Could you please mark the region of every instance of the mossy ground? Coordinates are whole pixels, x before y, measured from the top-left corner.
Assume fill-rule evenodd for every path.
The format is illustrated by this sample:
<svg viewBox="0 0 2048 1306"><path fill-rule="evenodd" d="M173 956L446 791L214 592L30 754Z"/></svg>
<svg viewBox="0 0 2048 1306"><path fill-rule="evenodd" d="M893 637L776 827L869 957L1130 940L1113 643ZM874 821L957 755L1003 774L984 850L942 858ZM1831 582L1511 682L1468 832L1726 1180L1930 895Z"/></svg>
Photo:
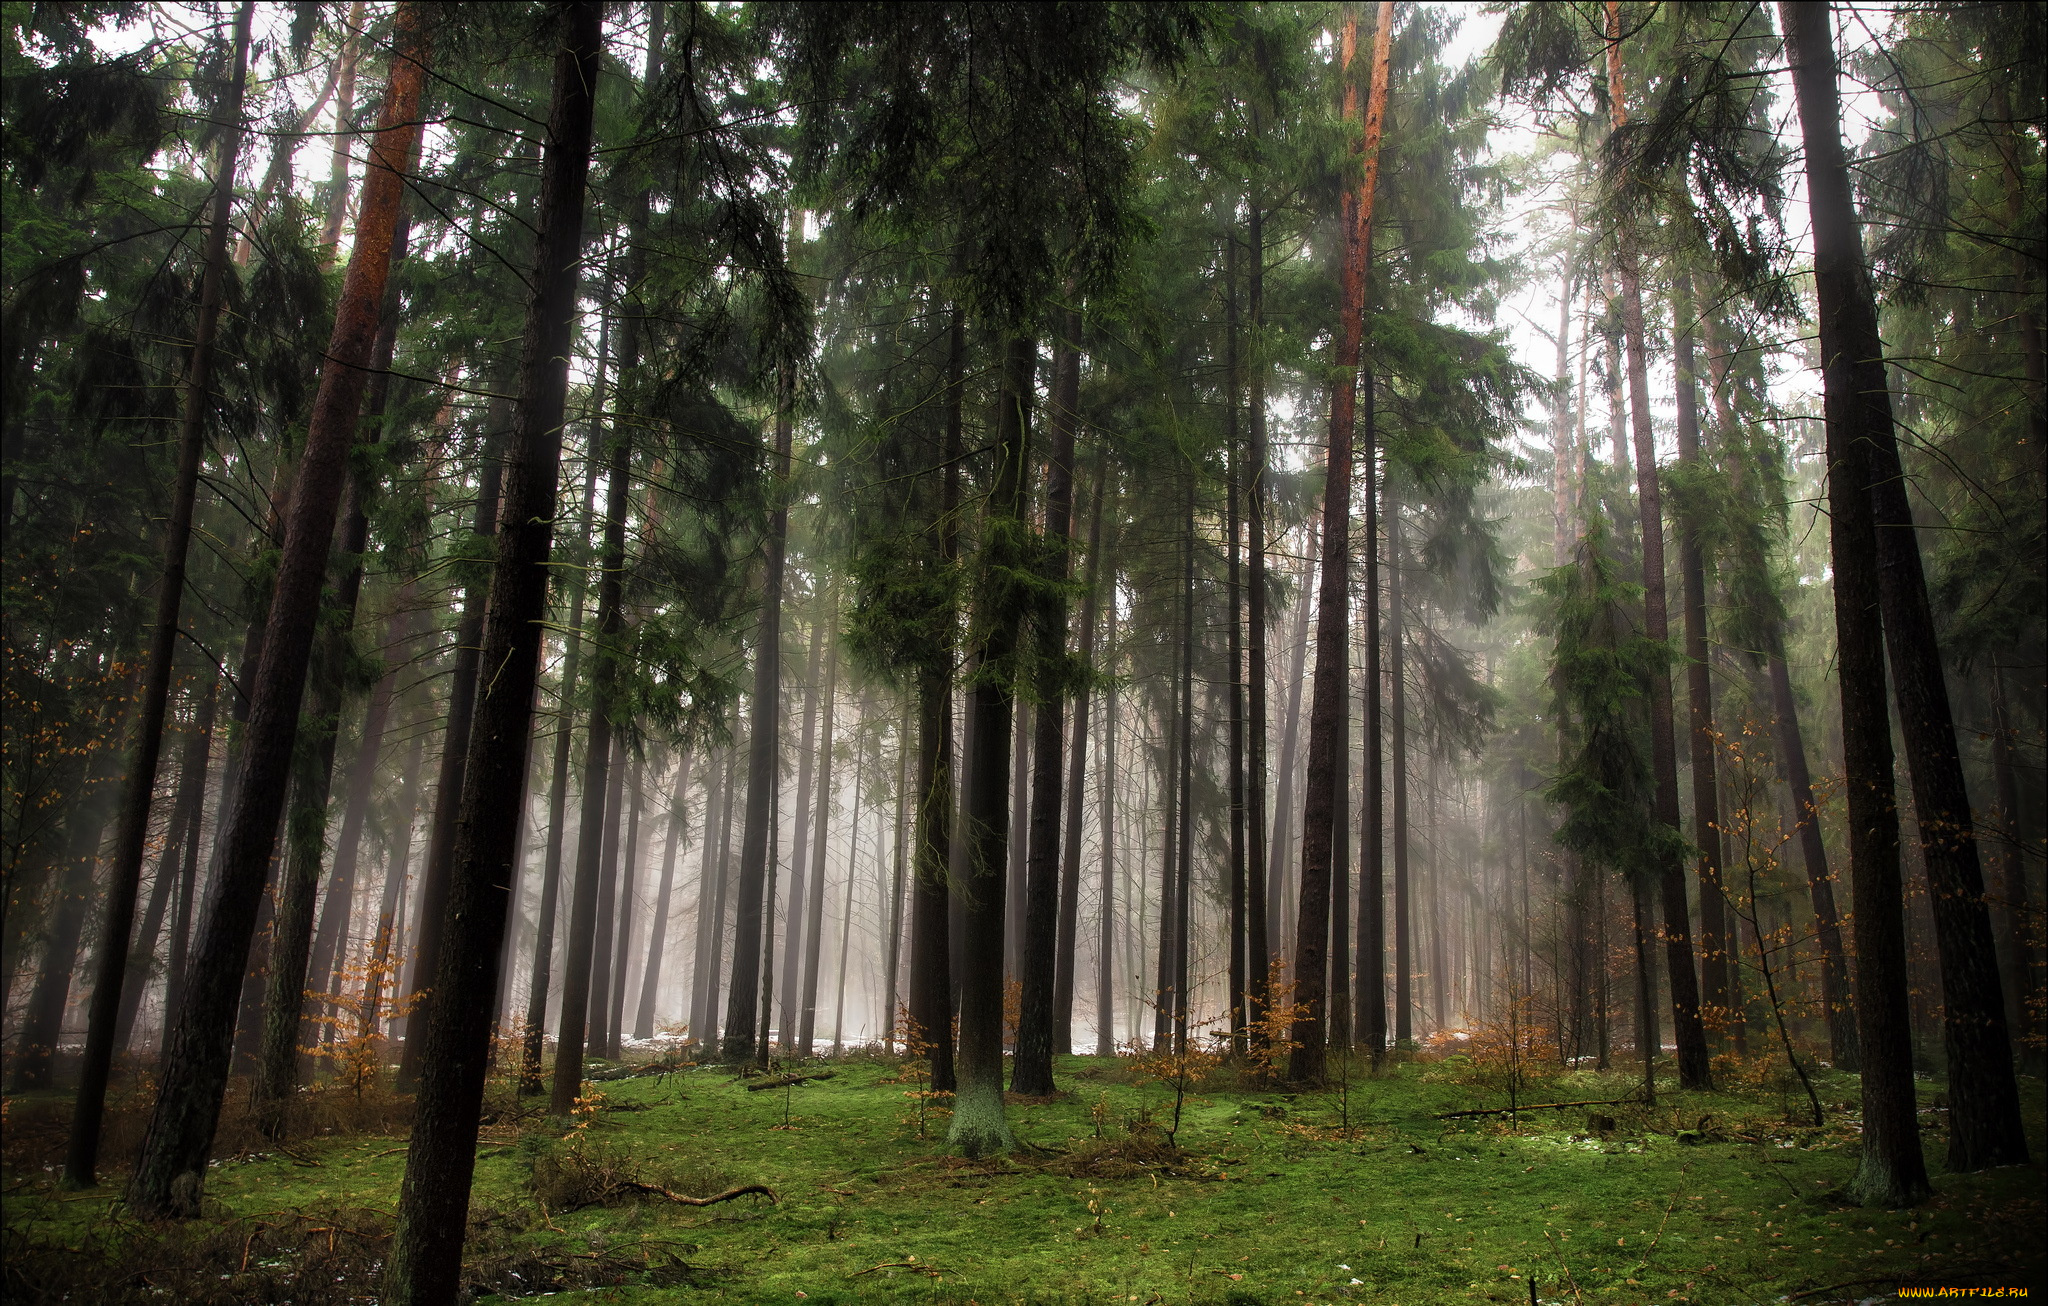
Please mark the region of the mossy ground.
<svg viewBox="0 0 2048 1306"><path fill-rule="evenodd" d="M892 1060L851 1057L828 1079L757 1093L720 1067L608 1083L585 1137L656 1184L698 1193L715 1184L767 1183L778 1194L694 1210L653 1197L619 1206L544 1211L531 1187L536 1158L562 1131L540 1119L494 1129L481 1151L474 1203L494 1229L488 1254L607 1266L618 1283L578 1294L605 1303L871 1302L1274 1303L1310 1302L1791 1303L1891 1300L1898 1285L2024 1287L2045 1294L2043 1186L2038 1166L1957 1177L1941 1173L1939 1084L1922 1084L1937 1198L1916 1210L1880 1213L1839 1203L1856 1164L1853 1079L1824 1077L1825 1127L1798 1125L1804 1102L1764 1083L1724 1094L1664 1094L1655 1108L1603 1107L1618 1129L1588 1136L1585 1109L1441 1121L1434 1113L1500 1104L1450 1062L1402 1065L1324 1093L1294 1094L1214 1078L1186 1108L1177 1162L1128 1146L1089 1166L1098 1128L1113 1141L1155 1137L1143 1122L1171 1117L1171 1094L1112 1059L1062 1058L1059 1098L1009 1107L1022 1153L974 1164L945 1155L943 1114L919 1129L915 1082ZM398 1137L320 1137L216 1166L207 1195L233 1229L301 1231L242 1248L290 1276L295 1242L334 1249L333 1226L388 1221L405 1156ZM108 1250L107 1227L120 1226L127 1255L179 1234L124 1223L110 1194L63 1194L14 1147L5 1210L11 1291L46 1292L23 1266L78 1265ZM1523 1101L1620 1098L1633 1076L1573 1072L1529 1086ZM2022 1081L2035 1157L2044 1154L2042 1084Z"/></svg>

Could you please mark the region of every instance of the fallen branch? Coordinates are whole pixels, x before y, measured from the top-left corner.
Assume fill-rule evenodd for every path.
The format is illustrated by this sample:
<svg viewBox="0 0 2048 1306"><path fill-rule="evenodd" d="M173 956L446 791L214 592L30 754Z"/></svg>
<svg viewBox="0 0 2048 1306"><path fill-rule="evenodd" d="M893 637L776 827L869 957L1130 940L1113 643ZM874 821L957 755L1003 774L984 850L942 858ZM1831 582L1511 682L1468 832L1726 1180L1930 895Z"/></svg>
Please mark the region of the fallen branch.
<svg viewBox="0 0 2048 1306"><path fill-rule="evenodd" d="M1638 1104L1641 1100L1636 1095L1619 1099L1579 1101L1535 1104L1525 1104L1517 1106L1436 1113L1432 1118L1443 1119L1517 1113L1515 1112L1584 1107L1600 1105L1617 1105Z"/></svg>
<svg viewBox="0 0 2048 1306"><path fill-rule="evenodd" d="M835 1072L826 1070L791 1074L751 1082L745 1085L748 1092L756 1092L779 1087L783 1087L813 1080L825 1080L835 1078Z"/></svg>
<svg viewBox="0 0 2048 1306"><path fill-rule="evenodd" d="M613 1186L613 1191L626 1191L661 1197L676 1204L698 1207L705 1207L748 1195L765 1195L772 1203L778 1200L772 1190L765 1185L753 1184L732 1188L712 1196L699 1198L673 1192L659 1186L630 1181L621 1181Z"/></svg>

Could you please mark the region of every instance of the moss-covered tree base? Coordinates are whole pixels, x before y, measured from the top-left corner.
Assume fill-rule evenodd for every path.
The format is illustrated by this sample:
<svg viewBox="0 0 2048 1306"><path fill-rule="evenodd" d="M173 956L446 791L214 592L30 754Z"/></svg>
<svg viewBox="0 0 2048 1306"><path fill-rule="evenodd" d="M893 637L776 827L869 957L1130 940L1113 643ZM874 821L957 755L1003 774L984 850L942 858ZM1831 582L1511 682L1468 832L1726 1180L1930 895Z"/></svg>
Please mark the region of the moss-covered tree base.
<svg viewBox="0 0 2048 1306"><path fill-rule="evenodd" d="M958 1153L972 1159L1001 1154L1015 1149L1016 1144L1006 1116L1000 1080L993 1084L967 1082L964 1076L957 1091L948 1139L949 1146Z"/></svg>

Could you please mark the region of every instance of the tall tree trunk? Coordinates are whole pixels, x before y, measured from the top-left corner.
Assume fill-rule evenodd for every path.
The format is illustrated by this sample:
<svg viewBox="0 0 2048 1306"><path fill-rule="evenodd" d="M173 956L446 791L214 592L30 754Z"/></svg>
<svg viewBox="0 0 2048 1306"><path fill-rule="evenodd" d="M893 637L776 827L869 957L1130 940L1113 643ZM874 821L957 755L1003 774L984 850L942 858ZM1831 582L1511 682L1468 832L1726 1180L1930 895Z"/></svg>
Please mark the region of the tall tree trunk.
<svg viewBox="0 0 2048 1306"><path fill-rule="evenodd" d="M895 814L892 830L892 874L885 949L885 992L882 1016L882 1028L885 1044L893 1051L898 1008L899 972L903 934L903 893L908 842L905 837L905 821L910 783L906 734L899 723ZM904 722L904 715L899 713L898 722Z"/></svg>
<svg viewBox="0 0 2048 1306"><path fill-rule="evenodd" d="M1624 228L1617 252L1638 494L1646 638L1662 646L1669 640L1661 490L1649 402L1647 349L1634 233ZM1669 986L1681 1088L1710 1089L1711 1071L1699 1005L1699 980L1695 968L1683 863L1676 855L1666 853L1656 856ZM1681 829L1670 669L1661 665L1649 676L1649 706L1656 821L1676 836ZM1623 91L1619 0L1607 0L1609 98L1613 125L1618 129L1628 121Z"/></svg>
<svg viewBox="0 0 2048 1306"><path fill-rule="evenodd" d="M1266 901L1269 928L1268 943L1269 957L1284 959L1286 952L1282 939L1288 850L1292 834L1293 795L1298 771L1302 692L1307 679L1308 619L1313 606L1308 600L1308 587L1314 577L1321 553L1321 533L1312 529L1294 606L1294 628L1289 638L1292 654L1288 679L1288 705L1282 739L1280 772L1273 807L1273 825L1268 842L1268 867Z"/></svg>
<svg viewBox="0 0 2048 1306"><path fill-rule="evenodd" d="M1028 703L1015 711L1013 722L1011 794L1010 807L1013 814L1008 843L1005 928L1005 985L1018 981L1018 965L1023 948L1026 895L1025 891L1029 838L1028 808L1030 800L1032 709Z"/></svg>
<svg viewBox="0 0 2048 1306"><path fill-rule="evenodd" d="M604 1028L607 1059L618 1060L621 1054L629 964L632 953L633 911L640 864L639 830L643 796L644 760L636 755L633 764L627 803L626 834L623 852L618 864L615 942L613 946L609 994L609 1009Z"/></svg>
<svg viewBox="0 0 2048 1306"><path fill-rule="evenodd" d="M780 1045L786 1050L794 1050L800 992L798 982L802 939L806 929L817 929L817 921L808 921L805 912L808 838L813 786L820 663L825 622L823 618L827 592L824 584L818 584L805 674L803 720L800 736L794 831L791 846L790 902L779 984L781 1004Z"/></svg>
<svg viewBox="0 0 2048 1306"><path fill-rule="evenodd" d="M362 0L353 0L344 23L348 32L339 55L335 99L334 135L331 143L329 177L322 201L324 211L320 242L324 262L331 265L336 258L349 201L351 148L356 138L353 128L355 89L363 41L365 6Z"/></svg>
<svg viewBox="0 0 2048 1306"><path fill-rule="evenodd" d="M1023 948L1019 964L1020 992L1019 1022L1012 1071L1012 1091L1025 1095L1049 1095L1055 1091L1052 1066L1062 870L1063 769L1066 761L1065 700L1068 612L1064 598L1053 598L1037 613L1037 664L1042 674L1035 713L1027 852ZM1063 585L1071 576L1070 550L1074 493L1074 445L1078 414L1080 313L1069 308L1054 348L1044 532L1048 556L1046 579Z"/></svg>
<svg viewBox="0 0 2048 1306"><path fill-rule="evenodd" d="M689 754L684 752L679 762L665 838L661 873L654 910L650 922L650 937L632 1036L637 1040L650 1039L654 1034L656 1008L668 930L675 863L687 827L688 811Z"/></svg>
<svg viewBox="0 0 2048 1306"><path fill-rule="evenodd" d="M910 986L910 1017L920 1037L929 1045L930 1090L949 1093L955 1086L951 929L954 904L950 860L955 841L956 791L954 757L953 647L958 615L949 609L943 626L948 637L920 669L918 685L919 745L916 850L912 899L912 970ZM950 313L947 365L947 404L940 476L939 533L941 564L950 572L958 569L959 470L963 447L966 344L963 312L956 303Z"/></svg>
<svg viewBox="0 0 2048 1306"><path fill-rule="evenodd" d="M203 795L204 763L198 748L202 731L197 721L187 742L171 811L166 825L164 847L152 885L149 902L133 942L131 957L140 961L125 968L113 1050L117 1056L129 1049L132 1032L157 951L157 942L188 845L197 838L197 813ZM205 733L211 730L211 708L205 705L213 699L218 682L209 682L208 695L199 710L205 720Z"/></svg>
<svg viewBox="0 0 2048 1306"><path fill-rule="evenodd" d="M94 1187L106 1092L113 1059L136 900L160 756L185 583L187 557L212 394L213 357L228 273L228 246L235 181L243 137L241 122L254 8L253 0L246 0L237 11L233 32L233 66L223 110L227 124L220 146L210 225L207 231L195 337L186 372L176 468L155 613L146 660L134 755L128 769L110 868L80 1080L67 1147L63 1183L68 1188Z"/></svg>
<svg viewBox="0 0 2048 1306"><path fill-rule="evenodd" d="M1169 708L1159 770L1161 809L1161 854L1159 872L1159 911L1155 962L1153 1052L1168 1051L1173 1025L1175 972L1173 942L1177 935L1178 846L1181 830L1179 808L1182 795L1178 763L1180 734L1184 723L1179 713ZM1179 632L1170 672L1177 687L1180 660L1188 648L1184 632Z"/></svg>
<svg viewBox="0 0 2048 1306"><path fill-rule="evenodd" d="M1732 1006L1730 984L1731 949L1723 882L1722 841L1718 799L1717 762L1718 739L1713 709L1712 673L1709 661L1706 569L1701 537L1704 523L1674 513L1679 541L1689 725L1688 735L1694 820L1693 840L1701 854L1696 869L1699 888L1700 956L1705 1000L1722 1021L1739 1022L1739 1012ZM1681 271L1675 275L1672 297L1674 357L1676 378L1678 459L1683 466L1700 463L1700 431L1694 349L1694 309L1689 276Z"/></svg>
<svg viewBox="0 0 2048 1306"><path fill-rule="evenodd" d="M165 978L164 1027L159 1030L159 1053L167 1052L170 1040L170 1022L181 1007L191 920L197 893L199 852L205 794L205 775L209 763L218 702L220 680L215 679L202 703L186 763L186 781L193 787L179 869L177 908L170 927Z"/></svg>
<svg viewBox="0 0 2048 1306"><path fill-rule="evenodd" d="M305 986L308 993L327 996L337 958L347 952L361 844L396 686L397 670L395 666L380 677L367 706L355 756L349 769L341 824L334 847L334 867L324 893ZM393 643L404 643L401 617L389 623Z"/></svg>
<svg viewBox="0 0 2048 1306"><path fill-rule="evenodd" d="M1240 443L1240 326L1238 310L1238 248L1234 228L1225 232L1226 460L1226 650L1229 672L1227 712L1227 797L1229 805L1228 859L1228 1012L1233 1051L1241 1053L1248 1047L1247 896L1244 661L1240 491L1242 472Z"/></svg>
<svg viewBox="0 0 2048 1306"><path fill-rule="evenodd" d="M1009 1151L1014 1145L1002 1098L1003 1007L1002 937L1005 893L1003 857L1011 819L1008 779L1014 698L1013 683L1025 606L1024 595L1007 578L1021 565L1029 459L1029 412L1035 368L1035 343L1015 333L1006 342L997 406L995 468L985 513L976 617L970 627L978 637L969 654L978 671L971 698L972 732L965 829L969 861L961 890L965 903L965 947L960 958L960 1022L955 1109L949 1132L949 1144L969 1158Z"/></svg>
<svg viewBox="0 0 2048 1306"><path fill-rule="evenodd" d="M1195 546L1196 468L1188 467L1183 555L1180 678L1174 760L1177 799L1173 865L1174 885L1171 945L1173 966L1170 978L1173 1016L1173 1045L1177 1054L1185 1054L1190 1010L1189 965L1192 906L1192 849L1194 828L1193 773L1193 738L1195 730L1193 698L1195 639Z"/></svg>
<svg viewBox="0 0 2048 1306"><path fill-rule="evenodd" d="M625 741L615 732L605 777L606 793L600 845L596 919L593 926L584 1041L587 1056L609 1058L608 1020L610 1011L611 969L616 922L621 838L627 819L625 808Z"/></svg>
<svg viewBox="0 0 2048 1306"><path fill-rule="evenodd" d="M696 908L696 933L689 1014L690 1031L701 1047L707 1047L715 1021L715 1004L709 999L718 989L717 971L713 962L713 940L720 927L718 904L723 867L723 845L729 820L732 755L729 748L711 760L708 780Z"/></svg>
<svg viewBox="0 0 2048 1306"><path fill-rule="evenodd" d="M1992 669L1993 740L1992 757L1997 803L1996 831L1999 837L1997 856L1999 895L2003 900L2002 924L2007 946L2004 953L2007 970L2005 989L2009 1027L2018 1043L2023 1064L2030 1061L2037 1067L2041 1059L2040 1044L2028 1038L2039 1008L2034 999L2036 965L2029 889L2026 873L2026 847L2022 834L2016 749L2017 731L2009 710L2003 666Z"/></svg>
<svg viewBox="0 0 2048 1306"><path fill-rule="evenodd" d="M560 455L599 67L603 49L603 5L580 0L562 6L540 192L537 249L506 474L506 507L492 582L483 664L493 670L477 704L448 909L450 924L424 1021L425 1056L384 1297L397 1306L427 1306L456 1299L504 928L524 802L557 501Z"/></svg>
<svg viewBox="0 0 2048 1306"><path fill-rule="evenodd" d="M1263 211L1256 193L1247 195L1247 315L1249 319L1251 360L1247 385L1249 477L1245 486L1248 603L1246 615L1247 745L1247 801L1246 966L1249 991L1247 1021L1262 1021L1270 1004L1270 923L1267 909L1270 861L1266 853L1268 837L1268 678L1267 655L1269 627L1266 516L1267 433L1263 290L1264 254ZM1105 761L1105 784L1114 775Z"/></svg>
<svg viewBox="0 0 2048 1306"><path fill-rule="evenodd" d="M1916 1204L1931 1192L1918 1132L1913 1074L1892 741L1886 702L1876 514L1871 493L1878 430L1888 439L1891 418L1875 318L1860 252L1842 149L1830 5L1787 1L1780 6L1805 148L1820 320L1836 631L1854 912L1855 980L1863 1107L1863 1152L1852 1190L1864 1204L1892 1207Z"/></svg>
<svg viewBox="0 0 2048 1306"><path fill-rule="evenodd" d="M399 933L403 922L403 890L408 879L414 825L418 812L418 781L424 740L416 728L401 774L387 842L386 861L380 908L366 968L358 1031L362 1036L375 1036L383 1004L384 979L391 968L390 958L400 945Z"/></svg>
<svg viewBox="0 0 2048 1306"><path fill-rule="evenodd" d="M1387 726L1392 774L1391 780L1394 923L1394 1038L1396 1046L1413 1045L1412 948L1406 690L1404 566L1405 544L1400 505L1389 466L1383 479L1383 515L1385 520L1387 567L1386 648L1390 721Z"/></svg>
<svg viewBox="0 0 2048 1306"><path fill-rule="evenodd" d="M771 849L772 805L782 726L780 715L781 613L783 596L792 438L793 380L785 374L781 381L773 434L771 502L764 542L764 592L755 658L747 795L740 861L734 950L722 1051L723 1059L736 1065L755 1059L755 1014L758 1008L764 924L763 901Z"/></svg>
<svg viewBox="0 0 2048 1306"><path fill-rule="evenodd" d="M1070 1055L1074 1046L1072 1033L1083 826L1082 808L1089 737L1090 694L1085 691L1075 694L1074 717L1066 780L1069 808L1062 847L1059 922L1054 997L1054 1051ZM1107 444L1098 447L1087 542L1087 570L1080 624L1078 658L1082 670L1093 670L1100 564L1102 508L1107 478Z"/></svg>
<svg viewBox="0 0 2048 1306"><path fill-rule="evenodd" d="M410 1091L418 1081L420 1046L411 1036L427 1000L424 995L438 966L457 831L456 825L473 723L485 617L489 601L488 576L478 566L464 584L464 608L457 627L447 712L426 854L420 885L413 963L406 990L414 1006L402 1019L405 1035L396 1083L400 1091ZM471 525L473 535L490 539L497 533L507 415L498 403L487 410L487 427L481 451L479 475L480 487Z"/></svg>
<svg viewBox="0 0 2048 1306"><path fill-rule="evenodd" d="M130 1209L147 1218L197 1214L204 1171L226 1085L238 988L244 971L285 798L285 788L333 533L377 332L406 168L419 132L419 101L425 78L425 14L422 6L403 2L396 13L391 70L366 182L363 210L298 468L251 698L239 780L216 842L213 886L161 1088L129 1190Z"/></svg>
<svg viewBox="0 0 2048 1306"><path fill-rule="evenodd" d="M1323 567L1318 598L1317 652L1314 696L1311 708L1303 824L1300 904L1295 957L1295 998L1299 1014L1293 1024L1289 1079L1297 1083L1318 1083L1324 1074L1329 1036L1327 954L1332 877L1345 872L1333 863L1339 777L1347 769L1349 556L1352 444L1363 321L1363 302L1381 130L1385 114L1393 0L1381 0L1377 12L1362 140L1364 171L1356 193L1345 195L1342 214L1346 248L1336 358L1338 378L1331 409L1323 519ZM1344 116L1347 122L1359 121L1358 86L1349 75L1356 47L1356 17L1346 11L1341 56L1346 73Z"/></svg>
<svg viewBox="0 0 2048 1306"><path fill-rule="evenodd" d="M1361 380L1364 434L1362 456L1366 517L1364 536L1365 687L1364 694L1364 775L1360 829L1363 874L1360 901L1355 1018L1357 1038L1364 1044L1375 1070L1383 1063L1387 1042L1386 985L1384 731L1382 712L1382 632L1380 579L1380 540L1379 455L1376 426L1376 388L1372 370L1366 369Z"/></svg>
<svg viewBox="0 0 2048 1306"><path fill-rule="evenodd" d="M312 944L313 910L326 843L327 813L339 719L344 709L344 688L339 676L360 595L368 533L368 498L373 488L360 477L351 477L332 569L336 574L335 597L323 619L321 637L329 652L321 660L338 669L315 677L311 704L300 729L311 736L295 749L297 770L264 1006L263 1040L251 1094L252 1109L266 1135L281 1141L286 1127L283 1106L296 1088L302 1018ZM388 397L399 307L396 283L386 281L365 416L357 444L377 443ZM391 260L394 266L405 259L410 227L401 202L392 237Z"/></svg>
<svg viewBox="0 0 2048 1306"><path fill-rule="evenodd" d="M524 1097L541 1091L546 1019L552 981L554 943L560 900L561 869L566 839L565 821L573 739L572 705L580 669L587 577L581 566L564 568L563 583L569 590L569 616L562 667L556 695L557 719L548 802L548 839L545 851L522 1054L522 1067L519 1092ZM578 530L585 542L594 509L596 458L586 457ZM608 358L608 332L601 327L598 364L590 429L594 434L603 409L604 374ZM707 832L712 812L707 804Z"/></svg>
<svg viewBox="0 0 2048 1306"><path fill-rule="evenodd" d="M1932 611L1893 421L1877 314L1867 276L1841 144L1838 112L1831 99L1823 109L1821 79L1833 85L1833 68L1820 66L1822 47L1801 40L1804 57L1813 62L1796 81L1808 154L1809 195L1823 330L1832 325L1830 357L1841 354L1856 386L1876 388L1857 403L1854 437L1864 444L1873 502L1882 622L1922 845L1942 978L1943 1033L1952 1102L1947 1164L1956 1173L2026 1162L2028 1155L1976 836ZM1814 32L1823 31L1828 10L1824 5Z"/></svg>
<svg viewBox="0 0 2048 1306"><path fill-rule="evenodd" d="M817 806L810 862L815 871L809 886L810 899L805 914L817 925L805 939L798 1047L801 1055L809 1056L815 1036L816 999L823 929L825 858L833 793L837 685L840 657L836 614L830 635L824 698L824 715Z"/></svg>
<svg viewBox="0 0 2048 1306"><path fill-rule="evenodd" d="M1103 759L1098 790L1099 815L1101 920L1098 943L1096 1056L1111 1056L1115 1050L1114 960L1114 916L1116 868L1115 839L1116 777L1115 748L1118 723L1117 698L1112 678L1104 689ZM1104 615L1108 625L1104 641L1106 665L1114 665L1116 650L1115 570L1111 567ZM1097 492L1106 497L1108 490L1106 480ZM1125 911L1127 921L1131 913L1127 901Z"/></svg>

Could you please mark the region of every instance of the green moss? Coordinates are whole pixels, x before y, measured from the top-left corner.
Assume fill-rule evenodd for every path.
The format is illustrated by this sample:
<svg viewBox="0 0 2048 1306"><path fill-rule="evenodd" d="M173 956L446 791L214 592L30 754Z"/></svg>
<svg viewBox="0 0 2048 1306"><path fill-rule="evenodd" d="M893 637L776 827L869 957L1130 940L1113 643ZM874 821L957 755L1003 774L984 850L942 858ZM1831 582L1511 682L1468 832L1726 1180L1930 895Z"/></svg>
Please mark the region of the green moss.
<svg viewBox="0 0 2048 1306"><path fill-rule="evenodd" d="M917 1138L915 1085L889 1064L850 1060L835 1079L801 1085L786 1091L749 1094L721 1068L603 1085L612 1104L590 1128L607 1149L675 1182L770 1184L778 1202L747 1198L696 1210L660 1201L541 1214L530 1187L535 1145L484 1148L473 1205L505 1215L500 1240L555 1257L605 1255L627 1282L584 1294L601 1303L918 1302L1332 1303L1528 1302L1590 1306L1659 1303L1807 1303L1883 1297L1894 1282L2021 1285L2043 1292L2041 1175L2030 1169L1936 1178L1936 1199L1912 1211L1867 1211L1839 1203L1858 1163L1853 1123L1836 1111L1823 1131L1789 1125L1779 1097L1668 1093L1655 1109L1608 1107L1620 1126L1607 1137L1583 1136L1584 1110L1525 1114L1519 1134L1493 1118L1438 1120L1435 1112L1496 1105L1451 1069L1403 1064L1382 1079L1352 1078L1347 1109L1336 1093L1291 1095L1226 1085L1192 1100L1178 1139L1189 1155L1173 1165L1114 1176L1088 1172L1082 1148L1094 1140L1096 1104L1111 1136L1164 1103L1163 1089L1134 1086L1116 1061L1065 1057L1058 1068L1066 1099L1006 1108L1022 1152L964 1162L935 1137ZM295 1145L297 1155L224 1162L212 1171L208 1195L223 1215L264 1220L304 1211L391 1211L404 1158L399 1138L355 1139ZM65 1201L39 1170L8 1175L8 1244L87 1246L92 1228L113 1223L108 1200ZM1564 1076L1525 1093L1525 1102L1625 1096L1634 1074ZM2043 1105L2040 1081L2023 1082L2033 1143L2041 1155ZM1828 1077L1824 1101L1854 1102L1854 1080Z"/></svg>

